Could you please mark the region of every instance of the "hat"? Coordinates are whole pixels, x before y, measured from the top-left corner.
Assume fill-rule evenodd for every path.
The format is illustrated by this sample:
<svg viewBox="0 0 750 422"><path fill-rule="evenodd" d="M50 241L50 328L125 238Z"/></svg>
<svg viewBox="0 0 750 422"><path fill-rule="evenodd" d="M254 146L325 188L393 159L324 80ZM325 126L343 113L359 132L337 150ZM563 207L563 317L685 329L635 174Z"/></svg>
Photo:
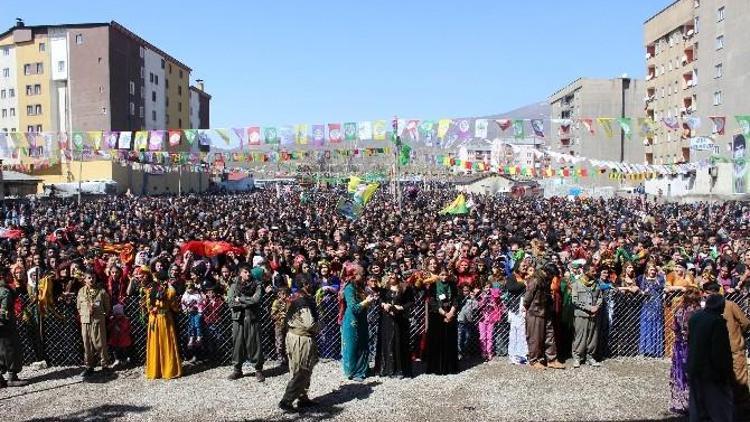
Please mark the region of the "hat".
<svg viewBox="0 0 750 422"><path fill-rule="evenodd" d="M265 261L263 257L259 256L254 256L252 259L252 266L255 267L261 266Z"/></svg>

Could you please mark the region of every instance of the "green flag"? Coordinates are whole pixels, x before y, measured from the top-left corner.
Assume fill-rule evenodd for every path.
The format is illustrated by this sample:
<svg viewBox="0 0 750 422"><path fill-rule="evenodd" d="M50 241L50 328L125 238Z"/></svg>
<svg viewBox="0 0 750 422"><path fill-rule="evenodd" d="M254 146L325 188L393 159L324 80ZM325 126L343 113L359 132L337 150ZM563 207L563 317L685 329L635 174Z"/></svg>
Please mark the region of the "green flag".
<svg viewBox="0 0 750 422"><path fill-rule="evenodd" d="M439 212L440 215L461 215L468 214L469 211L467 206L465 197L463 194L459 194L452 202Z"/></svg>
<svg viewBox="0 0 750 422"><path fill-rule="evenodd" d="M750 115L739 115L734 117L736 118L736 119L744 136L750 136Z"/></svg>
<svg viewBox="0 0 750 422"><path fill-rule="evenodd" d="M194 142L197 135L197 130L195 129L185 129L184 132L185 137L188 143L188 144L192 145Z"/></svg>
<svg viewBox="0 0 750 422"><path fill-rule="evenodd" d="M525 135L524 130L524 120L520 119L521 120L513 120L512 124L513 128L514 137L518 139L519 138L524 138Z"/></svg>
<svg viewBox="0 0 750 422"><path fill-rule="evenodd" d="M617 121L621 128L625 136L629 139L631 139L632 134L631 123L631 118L627 117L618 117Z"/></svg>
<svg viewBox="0 0 750 422"><path fill-rule="evenodd" d="M404 143L401 147L399 157L399 165L404 166L408 164L409 164L410 160L411 148L409 145Z"/></svg>

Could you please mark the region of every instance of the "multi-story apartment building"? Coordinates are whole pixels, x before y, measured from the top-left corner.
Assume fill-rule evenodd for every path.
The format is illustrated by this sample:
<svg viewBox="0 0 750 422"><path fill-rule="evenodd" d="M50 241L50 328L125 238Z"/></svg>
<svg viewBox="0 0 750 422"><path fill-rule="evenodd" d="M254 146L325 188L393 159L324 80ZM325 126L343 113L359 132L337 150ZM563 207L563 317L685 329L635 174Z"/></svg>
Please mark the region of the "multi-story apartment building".
<svg viewBox="0 0 750 422"><path fill-rule="evenodd" d="M750 4L741 0L676 0L644 23L647 82L646 109L648 115L661 123L665 119L678 119L678 126L674 131L659 123L652 145L646 148L647 162L658 164L696 161L705 157L708 153L691 150L690 139L697 136L712 136L716 149L723 151L734 135L740 132L735 115L750 114L750 102L744 93L750 70L750 34L745 30L750 21ZM726 117L725 133L720 135L711 117Z"/></svg>
<svg viewBox="0 0 750 422"><path fill-rule="evenodd" d="M639 117L645 117L643 106L643 97L645 90L643 81L624 77L614 79L595 79L579 78L548 97L551 108L551 119L558 119L567 123L553 123L548 146L553 151L600 160L623 161L631 163L643 163L644 143L637 126ZM612 121L613 135L610 139L596 121L599 117L615 119L621 117L630 117L632 134L630 138L626 138L617 122ZM580 119L592 119L593 133L582 123Z"/></svg>
<svg viewBox="0 0 750 422"><path fill-rule="evenodd" d="M190 86L190 93L189 97L190 101L189 106L189 116L191 128L205 129L209 128L210 104L211 96L207 93L205 91L204 81L199 79L194 86Z"/></svg>
<svg viewBox="0 0 750 422"><path fill-rule="evenodd" d="M44 132L123 131L190 128L190 84L191 68L116 22L106 23L26 26L21 22L0 35L0 132ZM59 181L112 179L117 181L120 170L113 164L93 163L87 162L78 172L67 169L65 164L54 165L41 173L47 183ZM124 185L150 192L159 188L144 185L142 189L134 185L131 173ZM211 96L205 95L205 119L208 127L208 102Z"/></svg>

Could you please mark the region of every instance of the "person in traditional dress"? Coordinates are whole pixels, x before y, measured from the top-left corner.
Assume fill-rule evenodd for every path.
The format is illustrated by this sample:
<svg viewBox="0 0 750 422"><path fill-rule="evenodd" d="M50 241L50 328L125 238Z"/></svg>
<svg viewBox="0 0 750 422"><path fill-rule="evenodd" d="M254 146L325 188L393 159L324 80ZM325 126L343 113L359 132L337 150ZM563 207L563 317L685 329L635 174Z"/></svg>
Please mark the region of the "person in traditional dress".
<svg viewBox="0 0 750 422"><path fill-rule="evenodd" d="M81 376L87 377L93 374L98 354L102 370L108 370L109 356L106 327L107 317L111 310L110 296L104 289L99 286L93 273L85 273L83 277L85 285L79 290L76 302L81 324L81 331L83 342L85 368Z"/></svg>
<svg viewBox="0 0 750 422"><path fill-rule="evenodd" d="M557 351L552 322L553 305L549 281L556 273L557 269L549 264L546 269L530 266L528 270L528 282L523 301L523 306L527 309L526 316L526 335L528 347L528 361L530 366L535 369L565 369L564 365L557 361Z"/></svg>
<svg viewBox="0 0 750 422"><path fill-rule="evenodd" d="M344 374L348 379L360 382L366 378L369 367L369 347L368 308L377 298L373 295L367 295L365 291L365 281L364 268L357 264L352 264L346 270L346 284L343 290L343 315L341 321L342 367Z"/></svg>
<svg viewBox="0 0 750 422"><path fill-rule="evenodd" d="M688 330L689 326L688 323L693 314L700 309L700 293L696 288L690 287L684 293L680 301L676 305L674 311L671 328L674 334L674 339L670 373L670 386L671 392L670 407L670 411L683 415L687 415L689 403L689 385L687 376Z"/></svg>
<svg viewBox="0 0 750 422"><path fill-rule="evenodd" d="M16 318L14 306L16 295L15 291L8 286L5 278L0 277L0 388L4 388L8 386L8 381L12 385L19 381L17 374L22 370L22 350L16 324ZM4 372L8 378L3 377Z"/></svg>
<svg viewBox="0 0 750 422"><path fill-rule="evenodd" d="M315 295L316 302L319 310L319 314L321 330L318 336L319 347L319 351L322 358L337 359L340 355L341 350L340 339L340 331L337 324L338 306L338 295L341 282L337 276L331 274L330 264L325 260L318 265L318 276L317 281L318 289Z"/></svg>
<svg viewBox="0 0 750 422"><path fill-rule="evenodd" d="M598 339L598 314L602 305L602 292L595 278L590 278L583 273L585 262L574 261L573 269L574 273L571 288L572 301L575 308L574 314L575 318L575 337L573 343L573 367L578 368L582 363L586 362L595 367L601 366L594 356Z"/></svg>
<svg viewBox="0 0 750 422"><path fill-rule="evenodd" d="M278 406L285 411L295 410L293 404L296 399L298 408L314 406L317 404L309 398L308 393L313 369L318 361L318 351L315 337L319 330L317 307L312 295L315 290L315 286L312 279L308 279L303 282L289 307L285 321L287 325L285 347L287 354L291 378L286 387L285 392Z"/></svg>
<svg viewBox="0 0 750 422"><path fill-rule="evenodd" d="M260 318L263 289L260 283L263 275L263 268L257 267L251 270L248 266L244 265L240 267L238 280L230 287L227 297L227 305L231 308L233 348L232 359L233 369L229 377L230 381L243 377L242 366L248 358L255 366L255 376L258 382L265 382L265 377L263 373L264 357L262 348Z"/></svg>
<svg viewBox="0 0 750 422"><path fill-rule="evenodd" d="M428 279L436 280L427 285L427 309L426 348L425 352L426 358L426 373L440 375L458 373L458 362L457 315L458 291L455 281L449 278L447 270L441 269L437 259L431 257L427 262L427 270L430 275Z"/></svg>
<svg viewBox="0 0 750 422"><path fill-rule="evenodd" d="M387 277L387 284L380 292L380 315L377 348L375 363L375 367L381 376L401 378L406 377L411 377L412 373L409 343L410 330L409 319L411 308L414 302L412 288L401 282L397 274L391 272Z"/></svg>
<svg viewBox="0 0 750 422"><path fill-rule="evenodd" d="M148 313L146 358L145 373L147 380L179 378L182 374L182 368L175 326L175 314L181 309L177 291L164 280L156 280L146 285L143 291L145 309ZM146 281L149 274L145 269L141 272L146 275Z"/></svg>
<svg viewBox="0 0 750 422"><path fill-rule="evenodd" d="M649 263L645 274L638 277L638 284L639 290L643 296L643 303L641 308L640 317L639 354L651 357L662 357L664 354L664 336L663 317L662 294L665 285L665 281L664 277L658 274L656 266Z"/></svg>
<svg viewBox="0 0 750 422"><path fill-rule="evenodd" d="M506 284L507 296L507 301L506 305L510 329L508 345L508 356L511 363L519 365L527 364L528 346L526 337L525 318L525 310L522 299L526 289L526 272L529 264L527 260L520 259L515 262L516 269L508 279Z"/></svg>

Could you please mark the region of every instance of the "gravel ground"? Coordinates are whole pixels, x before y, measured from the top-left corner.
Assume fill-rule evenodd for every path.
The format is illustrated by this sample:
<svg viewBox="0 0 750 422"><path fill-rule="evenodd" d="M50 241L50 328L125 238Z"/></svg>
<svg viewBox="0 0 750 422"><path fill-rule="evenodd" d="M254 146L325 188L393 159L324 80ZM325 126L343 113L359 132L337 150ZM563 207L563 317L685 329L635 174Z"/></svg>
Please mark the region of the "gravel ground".
<svg viewBox="0 0 750 422"><path fill-rule="evenodd" d="M55 368L39 371L24 371L21 377L30 381L26 386L0 390L0 414L2 421L30 420L35 421L109 420L210 421L254 420L261 421L323 420L350 421L533 421L616 421L672 420L667 410L669 397L668 376L669 364L666 360L618 359L605 362L601 368L585 367L560 371L538 371L511 365L505 359L479 365L452 376L421 375L408 381L373 377L360 384L343 380L338 362L323 362L316 367L312 382L311 397L321 405L305 414L283 414L275 407L290 376L273 367L268 370L268 380L261 385L251 376L232 382L225 379L229 372L228 366L197 371L180 379L169 381L145 381L141 368L122 371L107 379L100 377L84 384L79 376L80 368Z"/></svg>

